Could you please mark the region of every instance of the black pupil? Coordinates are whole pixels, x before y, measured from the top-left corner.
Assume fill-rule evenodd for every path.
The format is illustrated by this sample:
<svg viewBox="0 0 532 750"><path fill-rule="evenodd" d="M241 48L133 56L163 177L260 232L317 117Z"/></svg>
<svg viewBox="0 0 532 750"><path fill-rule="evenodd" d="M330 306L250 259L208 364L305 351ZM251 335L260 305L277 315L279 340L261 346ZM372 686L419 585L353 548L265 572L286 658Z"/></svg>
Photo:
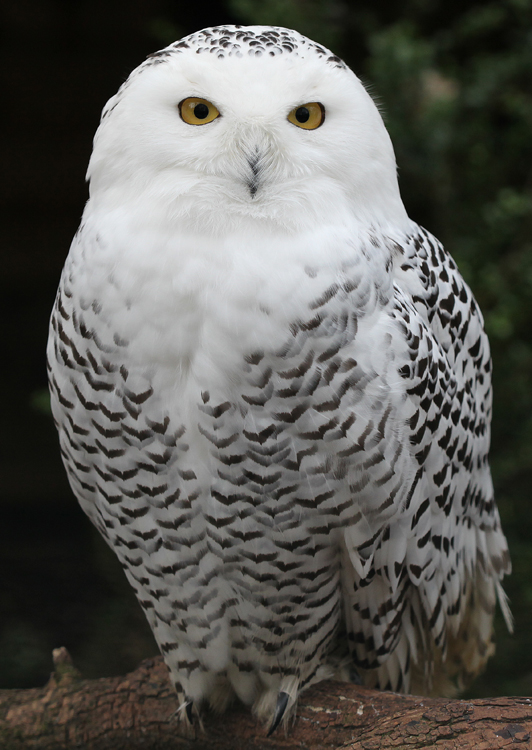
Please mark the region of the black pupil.
<svg viewBox="0 0 532 750"><path fill-rule="evenodd" d="M295 116L298 122L303 123L307 122L310 116L310 114L307 108L305 107L299 107L296 111Z"/></svg>
<svg viewBox="0 0 532 750"><path fill-rule="evenodd" d="M195 106L194 110L194 114L197 119L204 119L208 116L209 112L209 109L207 105L202 103L200 103Z"/></svg>

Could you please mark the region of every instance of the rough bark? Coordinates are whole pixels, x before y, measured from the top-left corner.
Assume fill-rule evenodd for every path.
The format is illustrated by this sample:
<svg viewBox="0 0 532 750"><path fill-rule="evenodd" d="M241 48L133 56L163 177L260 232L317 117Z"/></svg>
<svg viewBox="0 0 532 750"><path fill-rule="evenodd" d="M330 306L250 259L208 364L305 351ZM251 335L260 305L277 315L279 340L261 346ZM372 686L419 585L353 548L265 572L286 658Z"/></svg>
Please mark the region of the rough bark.
<svg viewBox="0 0 532 750"><path fill-rule="evenodd" d="M136 671L124 677L83 680L73 666L65 649L54 651L55 671L47 685L40 689L0 691L0 749L5 750L56 750L80 748L87 750L162 750L186 748L197 750L264 750L272 748L326 750L387 750L391 748L421 748L489 750L519 744L524 748L532 747L532 701L528 698L503 698L480 700L431 699L379 692L344 683L323 682L304 693L300 698L296 720L286 733L281 727L269 740L264 729L243 706L236 705L221 717L206 712L203 730L198 730L194 741L180 736L179 724L173 717L178 706L162 658L144 661Z"/></svg>

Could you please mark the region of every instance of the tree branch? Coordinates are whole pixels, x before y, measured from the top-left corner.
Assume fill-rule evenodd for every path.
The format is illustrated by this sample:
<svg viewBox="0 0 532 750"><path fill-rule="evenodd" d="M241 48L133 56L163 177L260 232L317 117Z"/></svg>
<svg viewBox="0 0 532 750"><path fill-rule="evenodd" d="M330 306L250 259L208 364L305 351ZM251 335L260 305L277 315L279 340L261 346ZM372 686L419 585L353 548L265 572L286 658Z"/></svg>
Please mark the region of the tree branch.
<svg viewBox="0 0 532 750"><path fill-rule="evenodd" d="M195 741L180 736L180 725L173 717L179 705L161 657L144 661L137 670L125 676L93 680L82 680L65 649L57 649L54 653L55 670L48 684L40 689L0 691L0 747L5 750L58 750L80 748L87 750L161 750L187 748L198 750L269 750L273 748L325 750L383 750L402 748L450 750L491 750L521 743L524 748L532 745L532 701L528 698L504 698L464 701L460 700L423 698L376 691L345 683L322 683L304 692L299 701L296 720L287 733L281 728L268 740L265 726L260 725L247 709L237 704L221 717L206 711L203 731L198 729Z"/></svg>

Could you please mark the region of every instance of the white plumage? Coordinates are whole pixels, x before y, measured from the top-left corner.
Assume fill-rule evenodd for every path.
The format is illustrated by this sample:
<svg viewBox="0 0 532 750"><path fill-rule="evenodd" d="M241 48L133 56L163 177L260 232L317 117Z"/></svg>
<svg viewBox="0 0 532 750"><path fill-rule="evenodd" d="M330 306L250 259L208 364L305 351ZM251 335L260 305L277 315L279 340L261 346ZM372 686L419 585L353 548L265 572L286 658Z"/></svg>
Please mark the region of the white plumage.
<svg viewBox="0 0 532 750"><path fill-rule="evenodd" d="M300 689L339 670L344 677L353 665L367 685L440 693L475 676L491 653L491 623L497 595L510 622L499 579L509 571L509 558L496 507L487 459L491 405L489 350L477 305L449 255L431 235L408 218L399 195L393 149L377 109L356 76L333 54L293 31L278 28L226 26L203 30L146 59L105 107L89 168L90 198L64 270L53 314L48 352L53 409L70 482L82 506L116 552L150 622L189 718L205 701L222 710L235 694L274 726L293 709Z"/></svg>

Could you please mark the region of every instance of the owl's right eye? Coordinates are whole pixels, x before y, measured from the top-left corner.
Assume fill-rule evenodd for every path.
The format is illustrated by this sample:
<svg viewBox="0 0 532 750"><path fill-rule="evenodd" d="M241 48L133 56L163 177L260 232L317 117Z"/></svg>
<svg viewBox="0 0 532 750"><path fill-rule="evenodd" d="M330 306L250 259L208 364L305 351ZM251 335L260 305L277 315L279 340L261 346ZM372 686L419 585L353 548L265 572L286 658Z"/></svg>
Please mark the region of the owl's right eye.
<svg viewBox="0 0 532 750"><path fill-rule="evenodd" d="M220 117L220 113L216 107L209 101L198 97L189 97L180 102L179 109L181 117L186 124L197 125L202 125L207 124Z"/></svg>

